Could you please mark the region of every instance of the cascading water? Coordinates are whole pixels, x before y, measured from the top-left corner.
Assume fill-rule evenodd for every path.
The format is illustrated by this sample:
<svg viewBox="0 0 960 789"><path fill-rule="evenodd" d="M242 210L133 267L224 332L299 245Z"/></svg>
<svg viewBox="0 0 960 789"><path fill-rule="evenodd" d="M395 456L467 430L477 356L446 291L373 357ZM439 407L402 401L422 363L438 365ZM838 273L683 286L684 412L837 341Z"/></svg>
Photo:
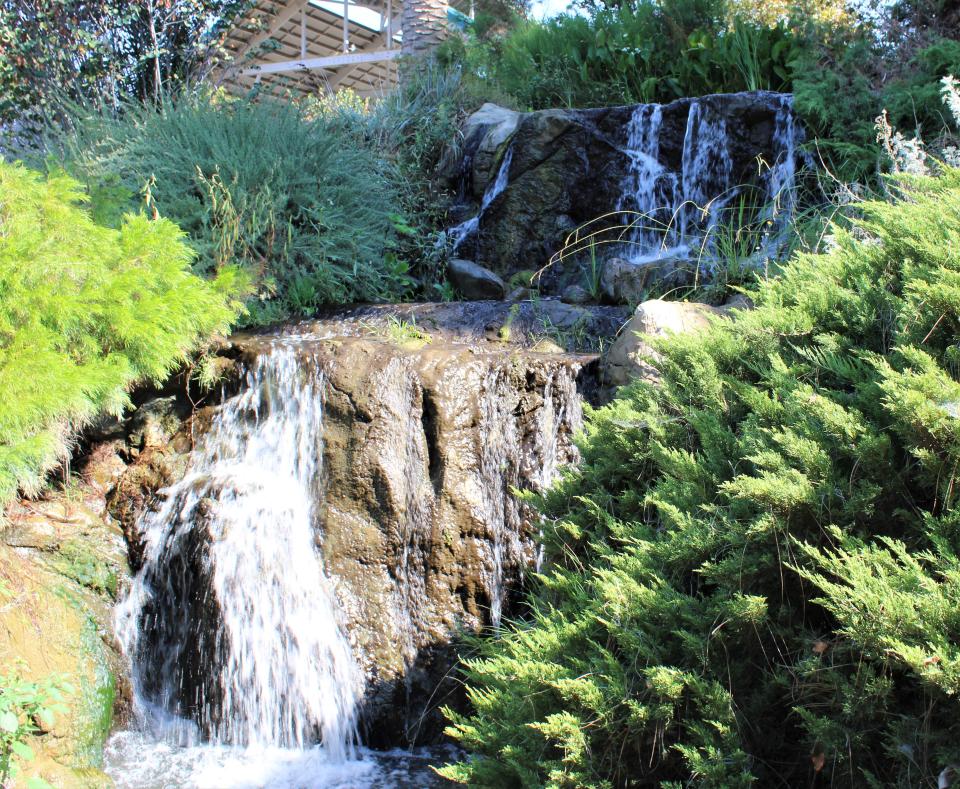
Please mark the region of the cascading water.
<svg viewBox="0 0 960 789"><path fill-rule="evenodd" d="M683 221L683 232L685 236L700 235L710 231L715 225L724 206L728 204L736 192L736 185L731 183L732 163L728 147L728 135L725 121L711 113L699 100L693 100L690 106L683 148L682 174L681 178L683 205L679 208Z"/></svg>
<svg viewBox="0 0 960 789"><path fill-rule="evenodd" d="M484 213L498 196L504 192L509 182L509 172L512 164L513 148L508 147L496 177L493 182L489 184L483 196L480 209L475 216L452 228L448 232L448 236L451 241L451 254L455 254L465 240L475 234L479 229L479 223Z"/></svg>
<svg viewBox="0 0 960 789"><path fill-rule="evenodd" d="M764 182L767 201L764 210L764 219L770 223L771 229L769 236L774 242L778 241L794 212L796 205L796 189L795 185L798 135L793 109L793 96L783 95L778 97L773 140L778 155L765 175Z"/></svg>
<svg viewBox="0 0 960 789"><path fill-rule="evenodd" d="M664 108L659 104L637 105L626 129L628 167L616 207L618 211L635 212L624 219L625 256L637 263L667 257L683 257L693 250L710 252L713 234L721 221L725 210L742 191L742 186L734 182L727 121L703 101L692 100L688 109L679 177L661 162L660 135ZM775 126L771 140L775 158L762 178L763 193L757 223L767 227L762 251L772 252L772 246L777 244L795 205L795 187L797 135L790 96L774 95L769 100L775 103Z"/></svg>
<svg viewBox="0 0 960 789"><path fill-rule="evenodd" d="M499 627L507 597L508 563L523 576L523 565L517 561L521 553L521 526L524 506L510 490L524 479L527 487L535 492L545 491L554 481L559 469L559 445L561 431L572 435L582 426L582 412L575 376L568 371L547 372L542 391L542 403L536 412L535 442L525 447L515 405L507 394L511 387L507 380L508 372L502 368L494 368L485 377L479 397L480 434L484 437L479 464L484 520L491 527L489 584L491 625ZM539 570L542 555L542 544L538 544L533 566Z"/></svg>
<svg viewBox="0 0 960 789"><path fill-rule="evenodd" d="M161 507L144 518L144 562L117 614L117 633L131 662L137 731L116 734L108 749L108 766L120 787L198 786L343 787L372 786L377 767L356 753L356 713L363 681L339 621L336 595L316 547L314 505L322 490L324 375L315 361L279 344L252 364L243 393L225 402L193 453L184 479L167 489Z"/></svg>
<svg viewBox="0 0 960 789"><path fill-rule="evenodd" d="M663 117L662 106L658 104L639 105L632 115L627 130L627 153L629 164L616 210L635 212L640 216L628 218L625 240L641 249L654 250L671 246L671 242L678 237L674 209L678 184L676 176L668 171L659 161L660 147L660 133Z"/></svg>

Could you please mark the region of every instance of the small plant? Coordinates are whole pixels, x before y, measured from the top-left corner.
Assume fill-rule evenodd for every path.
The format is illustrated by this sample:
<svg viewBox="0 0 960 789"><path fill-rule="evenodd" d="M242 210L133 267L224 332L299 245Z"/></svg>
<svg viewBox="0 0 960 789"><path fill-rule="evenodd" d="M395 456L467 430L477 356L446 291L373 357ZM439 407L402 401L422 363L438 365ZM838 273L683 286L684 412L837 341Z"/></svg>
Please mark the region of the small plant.
<svg viewBox="0 0 960 789"><path fill-rule="evenodd" d="M361 325L371 333L383 338L398 346L408 348L419 348L431 343L433 339L430 334L421 330L416 324L415 317L408 321L402 319L395 315L389 316L385 325L376 324L366 321L361 321Z"/></svg>
<svg viewBox="0 0 960 789"><path fill-rule="evenodd" d="M440 301L445 303L454 301L456 297L456 293L451 281L444 279L439 282L432 283L432 294Z"/></svg>
<svg viewBox="0 0 960 789"><path fill-rule="evenodd" d="M512 336L512 326L519 315L520 309L520 304L515 302L510 308L506 319L504 323L499 329L497 334L499 341L506 343L510 341Z"/></svg>
<svg viewBox="0 0 960 789"><path fill-rule="evenodd" d="M508 291L512 291L518 289L523 289L528 290L537 288L534 282L536 276L536 272L529 270L521 270L512 274L509 278L507 284Z"/></svg>
<svg viewBox="0 0 960 789"><path fill-rule="evenodd" d="M35 759L35 753L28 743L30 737L53 725L56 715L65 713L64 694L73 693L73 688L61 678L53 676L38 682L25 681L22 676L22 666L17 665L0 675L0 786L6 786L8 780L16 778L21 771L20 764ZM40 778L31 778L26 783L27 789L53 789Z"/></svg>
<svg viewBox="0 0 960 789"><path fill-rule="evenodd" d="M592 336L588 330L588 321L584 314L568 327L558 327L546 313L539 313L538 318L542 326L543 335L540 339L548 339L561 348L568 350L577 350L584 351L596 347L596 338Z"/></svg>
<svg viewBox="0 0 960 789"><path fill-rule="evenodd" d="M588 268L584 271L583 284L585 289L590 295L593 300L598 302L602 299L603 293L602 281L603 267L603 263L598 259L596 251L596 245L592 239L589 248Z"/></svg>
<svg viewBox="0 0 960 789"><path fill-rule="evenodd" d="M926 176L937 170L941 163L948 167L960 165L960 153L956 145L947 144L947 140L953 139L943 133L934 148L938 156L931 157L927 152L925 141L918 135L908 139L891 125L886 109L876 120L877 138L894 172L917 176ZM955 126L960 130L960 94L957 81L952 75L947 75L941 81L940 97L951 115Z"/></svg>

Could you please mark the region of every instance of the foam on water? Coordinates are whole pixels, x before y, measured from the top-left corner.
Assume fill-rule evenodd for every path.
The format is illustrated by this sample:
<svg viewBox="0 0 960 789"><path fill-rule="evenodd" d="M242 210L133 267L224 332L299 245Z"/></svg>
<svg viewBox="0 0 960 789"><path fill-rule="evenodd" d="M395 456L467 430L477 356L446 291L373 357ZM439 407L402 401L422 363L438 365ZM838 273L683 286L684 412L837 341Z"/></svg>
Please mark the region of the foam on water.
<svg viewBox="0 0 960 789"><path fill-rule="evenodd" d="M250 370L242 393L221 405L209 431L200 438L184 478L163 492L162 504L142 520L143 562L116 614L116 630L131 665L137 732L120 732L111 743L109 770L120 786L373 786L366 778L376 769L371 759L356 759L356 713L364 682L341 624L336 594L318 551L314 506L322 491L324 375L317 364L285 343L260 356Z"/></svg>
<svg viewBox="0 0 960 789"><path fill-rule="evenodd" d="M182 747L152 738L141 732L127 731L115 734L108 743L106 750L107 771L115 781L118 789L422 789L442 784L428 765L446 761L450 754L432 750L377 752L358 749L353 759L345 761L331 760L329 753L321 746L303 749L287 749L275 747L240 747L205 745Z"/></svg>

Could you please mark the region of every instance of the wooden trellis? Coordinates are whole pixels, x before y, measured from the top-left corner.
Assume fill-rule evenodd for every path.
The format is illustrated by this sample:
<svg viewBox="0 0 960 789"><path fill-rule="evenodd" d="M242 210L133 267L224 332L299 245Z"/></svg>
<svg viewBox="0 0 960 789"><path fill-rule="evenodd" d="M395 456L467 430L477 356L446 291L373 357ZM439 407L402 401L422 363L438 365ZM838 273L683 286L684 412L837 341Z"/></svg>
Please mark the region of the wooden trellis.
<svg viewBox="0 0 960 789"><path fill-rule="evenodd" d="M366 97L381 96L396 82L396 59L400 54L401 0L363 0L359 3L348 0L261 0L233 26L224 43L231 61L212 75L214 83L236 90L246 91L258 85L263 89L286 89L301 92L332 91L349 88Z"/></svg>

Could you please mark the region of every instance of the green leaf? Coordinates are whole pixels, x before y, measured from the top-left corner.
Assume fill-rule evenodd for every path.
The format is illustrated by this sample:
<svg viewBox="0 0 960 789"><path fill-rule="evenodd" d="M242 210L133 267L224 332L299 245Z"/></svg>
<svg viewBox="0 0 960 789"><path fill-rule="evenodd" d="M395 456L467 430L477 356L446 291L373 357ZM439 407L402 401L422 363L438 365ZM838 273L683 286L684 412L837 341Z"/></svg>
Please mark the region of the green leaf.
<svg viewBox="0 0 960 789"><path fill-rule="evenodd" d="M19 728L19 721L17 715L10 711L6 711L0 714L0 729L10 732L16 732Z"/></svg>
<svg viewBox="0 0 960 789"><path fill-rule="evenodd" d="M27 761L31 761L35 758L35 754L32 748L23 742L15 741L10 746L12 751L21 758Z"/></svg>

